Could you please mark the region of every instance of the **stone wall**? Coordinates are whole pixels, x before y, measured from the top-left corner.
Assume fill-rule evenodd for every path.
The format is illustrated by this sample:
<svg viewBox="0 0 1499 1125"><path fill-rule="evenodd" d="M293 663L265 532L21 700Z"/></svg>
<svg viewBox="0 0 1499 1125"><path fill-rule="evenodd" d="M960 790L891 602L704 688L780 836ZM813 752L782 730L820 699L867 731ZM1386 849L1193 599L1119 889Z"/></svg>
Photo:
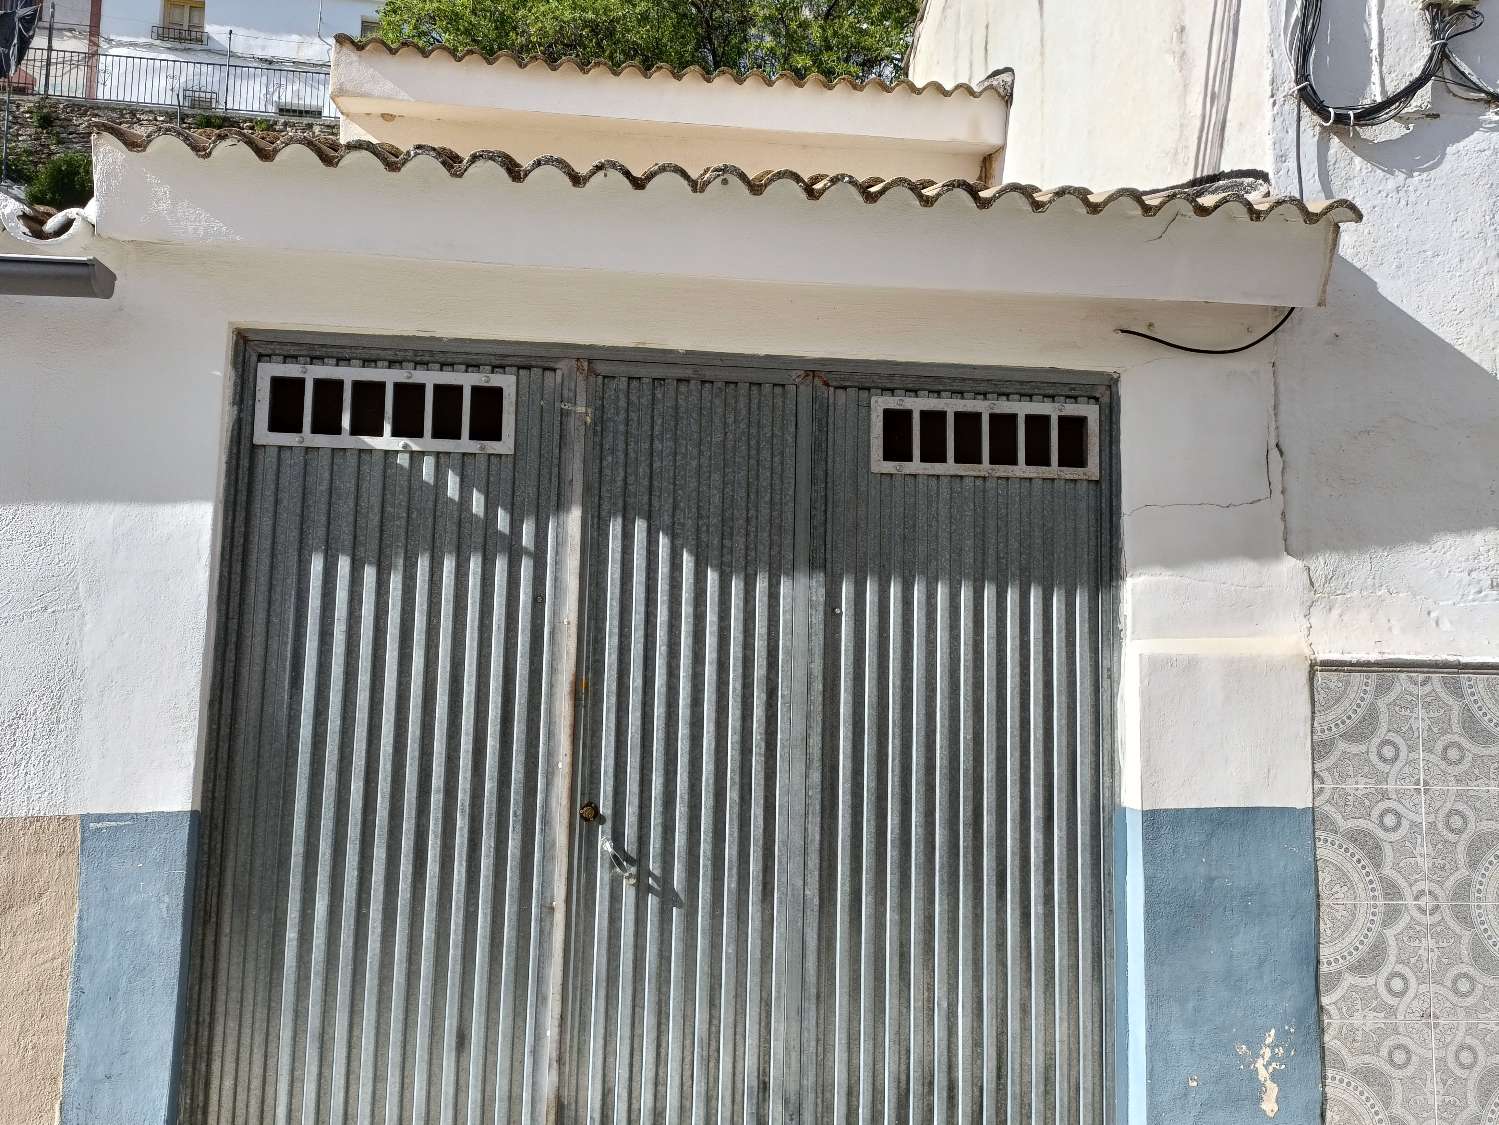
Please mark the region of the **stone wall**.
<svg viewBox="0 0 1499 1125"><path fill-rule="evenodd" d="M24 166L38 166L53 156L67 152L90 152L91 120L105 120L134 129L145 130L159 125L178 124L188 127L237 128L268 133L305 133L337 139L338 123L319 119L241 117L164 108L104 104L29 96L12 98L8 139L13 179Z"/></svg>

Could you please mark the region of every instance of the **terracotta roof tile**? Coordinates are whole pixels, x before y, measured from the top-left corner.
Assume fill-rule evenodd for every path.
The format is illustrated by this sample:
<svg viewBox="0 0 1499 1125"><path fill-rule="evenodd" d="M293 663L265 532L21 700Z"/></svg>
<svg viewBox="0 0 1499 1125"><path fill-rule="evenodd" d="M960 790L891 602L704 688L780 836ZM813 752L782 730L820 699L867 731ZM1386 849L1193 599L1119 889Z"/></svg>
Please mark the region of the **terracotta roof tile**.
<svg viewBox="0 0 1499 1125"><path fill-rule="evenodd" d="M752 173L733 165L714 165L694 173L675 163L658 163L638 173L616 160L600 160L580 170L559 156L539 156L525 163L499 150L480 150L466 157L442 147L418 145L408 150L364 140L338 142L293 133L272 141L238 129L199 133L168 125L140 133L106 121L92 122L94 132L110 136L130 151L141 153L161 139L179 143L204 160L226 146L243 145L261 162L272 163L289 148L305 148L327 167L337 167L352 153L369 153L389 172L398 172L417 160L433 160L454 178L462 178L471 168L485 163L500 168L512 182L521 183L542 168L558 170L576 189L614 173L638 191L661 178L678 178L696 195L719 183L737 182L752 196L761 196L775 183L791 183L810 200L817 201L833 190L847 188L871 205L891 195L908 197L928 208L949 194L966 195L979 210L985 210L1012 196L1038 214L1065 200L1075 201L1089 216L1129 207L1149 218L1178 202L1186 204L1193 216L1206 217L1225 209L1237 210L1253 222L1285 212L1307 224L1357 222L1363 217L1357 206L1346 199L1307 202L1296 198L1181 190L1147 193L1127 187L1101 194L1075 185L1046 190L1024 184L983 185L969 180L859 178L846 173L804 175L787 168Z"/></svg>
<svg viewBox="0 0 1499 1125"><path fill-rule="evenodd" d="M393 56L404 50L416 51L426 58L441 54L457 62L475 56L490 65L503 61L522 69L532 66L541 66L554 72L569 68L584 75L602 69L616 78L631 70L645 78L664 76L680 81L690 76L708 83L729 79L740 86L754 79L768 87L784 84L802 88L812 85L828 90L845 87L858 91L874 89L889 93L899 90L921 94L932 93L947 97L960 93L975 97L996 94L1008 102L1013 83L1013 71L1008 68L996 72L992 79L977 86L961 83L950 87L934 81L919 85L906 77L890 83L876 78L860 80L848 76L830 77L815 74L802 78L786 73L773 76L759 69L741 72L726 67L710 72L699 66L676 69L661 63L649 68L639 62L629 62L617 67L603 60L587 61L569 55L555 62L538 55L527 56L508 51L486 54L472 49L456 51L444 45L428 46L409 40L391 43L377 37L361 39L340 32L334 39L337 44L361 52L378 46Z"/></svg>

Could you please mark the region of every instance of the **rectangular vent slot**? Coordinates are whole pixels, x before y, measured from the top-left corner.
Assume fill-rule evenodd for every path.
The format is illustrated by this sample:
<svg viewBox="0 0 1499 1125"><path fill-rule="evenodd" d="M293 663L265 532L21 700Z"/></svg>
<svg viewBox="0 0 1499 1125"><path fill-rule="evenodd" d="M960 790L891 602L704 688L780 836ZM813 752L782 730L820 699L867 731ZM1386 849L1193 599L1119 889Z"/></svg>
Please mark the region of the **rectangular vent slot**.
<svg viewBox="0 0 1499 1125"><path fill-rule="evenodd" d="M258 365L255 428L256 445L508 454L514 450L513 420L516 379L513 370L484 368L435 370L389 367L264 362Z"/></svg>
<svg viewBox="0 0 1499 1125"><path fill-rule="evenodd" d="M871 467L874 472L922 475L1042 478L1099 480L1098 406L1088 403L1034 401L877 397L872 400Z"/></svg>

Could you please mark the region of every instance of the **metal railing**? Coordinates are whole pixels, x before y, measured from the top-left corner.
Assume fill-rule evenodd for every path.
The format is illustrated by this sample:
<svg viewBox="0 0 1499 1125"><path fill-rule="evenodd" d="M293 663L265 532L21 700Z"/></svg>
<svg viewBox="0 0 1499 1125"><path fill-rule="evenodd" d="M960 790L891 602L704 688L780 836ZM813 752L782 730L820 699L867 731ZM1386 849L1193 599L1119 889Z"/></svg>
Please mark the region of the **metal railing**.
<svg viewBox="0 0 1499 1125"><path fill-rule="evenodd" d="M161 41L182 44L202 45L207 43L207 36L205 30L161 25L155 25L152 29L152 38Z"/></svg>
<svg viewBox="0 0 1499 1125"><path fill-rule="evenodd" d="M12 92L66 99L126 104L241 116L332 118L337 115L329 96L330 75L327 67L289 67L230 62L214 62L86 50L40 49L29 52L21 69L8 81ZM7 85L0 81L0 93Z"/></svg>

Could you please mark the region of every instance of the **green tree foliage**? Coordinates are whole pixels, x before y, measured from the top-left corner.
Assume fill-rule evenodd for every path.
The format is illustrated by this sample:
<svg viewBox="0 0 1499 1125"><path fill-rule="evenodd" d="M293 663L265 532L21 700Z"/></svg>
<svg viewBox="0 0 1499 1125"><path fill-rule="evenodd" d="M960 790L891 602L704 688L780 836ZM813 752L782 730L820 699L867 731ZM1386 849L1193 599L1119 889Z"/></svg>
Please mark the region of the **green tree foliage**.
<svg viewBox="0 0 1499 1125"><path fill-rule="evenodd" d="M909 48L920 0L386 0L380 11L381 36L392 42L404 39L490 53L503 50L555 60L568 56L620 65L632 61L649 66L760 69L772 75L781 73L892 78L899 74Z"/></svg>
<svg viewBox="0 0 1499 1125"><path fill-rule="evenodd" d="M93 188L91 160L87 154L72 152L52 157L31 176L27 192L27 200L30 204L60 209L86 205L93 196Z"/></svg>

